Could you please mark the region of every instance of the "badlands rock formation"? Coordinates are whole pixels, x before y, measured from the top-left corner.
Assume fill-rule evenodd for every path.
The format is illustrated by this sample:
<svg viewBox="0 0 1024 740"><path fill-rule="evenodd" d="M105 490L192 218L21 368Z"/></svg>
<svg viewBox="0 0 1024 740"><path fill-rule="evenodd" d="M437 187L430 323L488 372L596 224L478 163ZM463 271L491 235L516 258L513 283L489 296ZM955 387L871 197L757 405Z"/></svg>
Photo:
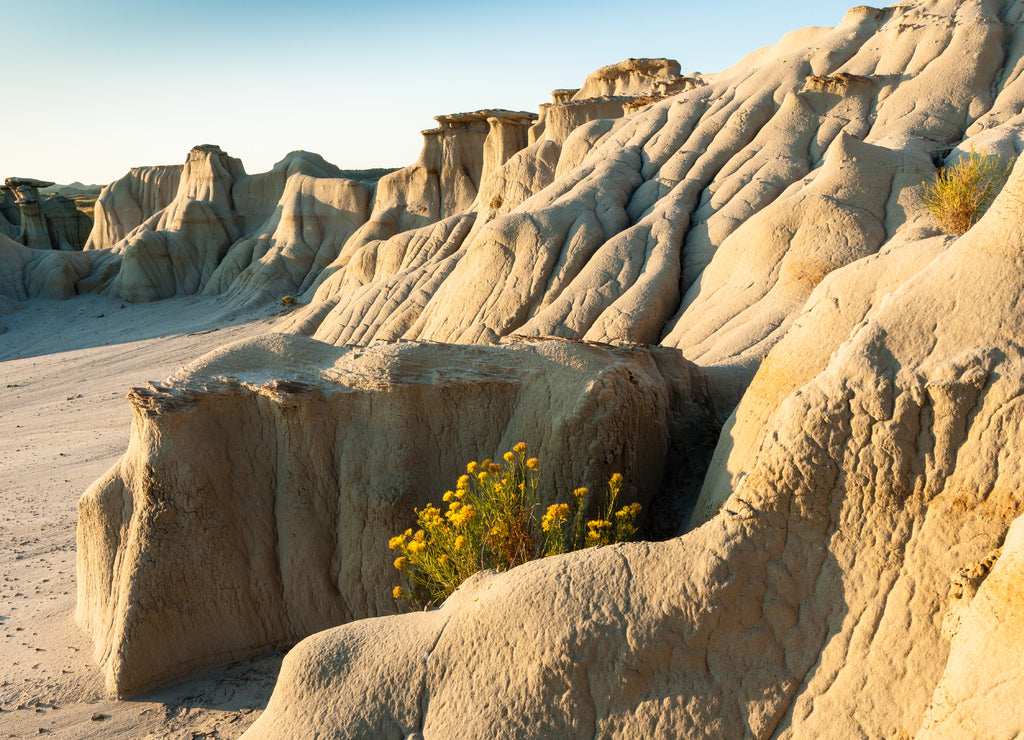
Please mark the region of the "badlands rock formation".
<svg viewBox="0 0 1024 740"><path fill-rule="evenodd" d="M439 117L417 162L372 184L354 182L317 156L294 152L268 173L250 175L218 147L198 146L161 196L134 171L122 185L125 216L110 190L79 277L58 283L138 301L196 292L224 295L233 307L294 294L304 302L268 338L210 356L165 385L133 393L134 437L120 464L90 489L81 503L79 620L93 634L111 691L125 693L206 665L297 639L317 628L390 610L387 538L410 508L443 490L467 459L496 453L522 438L543 452L559 493L621 465L668 530L701 484L691 523L674 539L578 553L476 578L437 611L360 621L310 638L290 652L274 697L251 737L493 736L568 737L1013 737L1024 732L1024 717L987 703L1021 690L1010 629L1019 622L1021 478L1019 304L1024 286L1024 165L1018 166L990 213L960 240L942 236L920 202L920 182L972 148L1011 157L1024 149L1024 4L1018 0L918 0L882 9L855 7L837 27L797 31L720 73L686 78L668 60L630 60L595 72L580 90L558 90L540 117L497 110ZM27 257L0 242L5 293L27 295ZM715 416L726 424L705 479L702 460ZM613 349L590 343L662 345Z"/></svg>
<svg viewBox="0 0 1024 740"><path fill-rule="evenodd" d="M844 331L836 313L811 305L793 331L815 336L830 354L794 392L778 393L779 373L762 372L749 392L773 400L761 438L728 496L707 523L674 540L586 551L475 579L434 612L360 622L311 637L289 653L271 704L246 737L289 737L327 726L342 737L488 736L499 726L511 737L1015 737L1024 731L1024 716L1015 697L998 702L1021 685L1018 647L1001 648L1024 608L1020 584L1020 525L1006 533L1024 508L1021 444L1024 357L1016 340L1021 328L1016 308L1024 293L1024 166L1019 166L991 212L968 234L936 254L936 243L914 251L919 270L880 301L860 300L863 318ZM789 361L783 341L766 358Z"/></svg>
<svg viewBox="0 0 1024 740"><path fill-rule="evenodd" d="M273 334L205 356L164 384L130 391L134 416L130 448L118 465L89 489L80 501L78 621L92 633L110 692L127 695L203 666L264 652L339 623L395 611L390 588L398 582L387 540L413 523L413 512L453 485L468 460L495 457L527 437L534 455L560 463L545 470L546 493L565 500L579 484L599 491L614 471L630 480L629 494L648 508L661 486L669 448L695 449L714 419L704 378L674 350L616 349L560 340L522 341L484 349L404 342L367 349L339 348L299 336Z"/></svg>
<svg viewBox="0 0 1024 740"><path fill-rule="evenodd" d="M0 190L0 235L5 235L26 246L36 249L54 249L69 250L82 249L93 225L92 219L78 210L71 199L58 195L51 195L45 199L40 196L40 190L50 188L55 183L26 178L6 178Z"/></svg>
<svg viewBox="0 0 1024 740"><path fill-rule="evenodd" d="M112 247L151 216L168 205L176 193L182 170L182 165L170 165L134 168L125 176L103 188L95 205L95 225L86 244L85 249L102 249Z"/></svg>

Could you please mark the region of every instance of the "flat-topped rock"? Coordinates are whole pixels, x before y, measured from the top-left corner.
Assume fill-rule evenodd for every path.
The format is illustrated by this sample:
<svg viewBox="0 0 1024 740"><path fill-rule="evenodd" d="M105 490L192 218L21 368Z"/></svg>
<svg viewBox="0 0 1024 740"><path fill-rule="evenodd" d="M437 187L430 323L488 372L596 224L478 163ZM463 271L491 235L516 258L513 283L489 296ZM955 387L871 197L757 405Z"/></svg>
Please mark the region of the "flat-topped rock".
<svg viewBox="0 0 1024 740"><path fill-rule="evenodd" d="M4 182L4 186L11 189L17 189L23 187L38 189L54 186L54 182L38 180L33 178L13 177L7 177Z"/></svg>

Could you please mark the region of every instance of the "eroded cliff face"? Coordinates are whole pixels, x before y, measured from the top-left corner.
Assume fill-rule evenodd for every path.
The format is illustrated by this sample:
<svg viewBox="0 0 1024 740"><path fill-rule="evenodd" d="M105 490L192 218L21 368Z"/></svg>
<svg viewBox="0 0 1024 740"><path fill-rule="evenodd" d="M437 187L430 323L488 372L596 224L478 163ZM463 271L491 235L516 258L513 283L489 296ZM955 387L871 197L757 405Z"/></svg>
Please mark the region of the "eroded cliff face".
<svg viewBox="0 0 1024 740"><path fill-rule="evenodd" d="M1020 713L985 713L983 692L998 698L1021 688L1012 650L988 656L980 645L1010 641L993 616L1015 624L1018 537L1002 538L1022 511L1018 397L1024 392L1018 305L1024 288L1024 170L1019 166L989 215L960 240L942 236L919 202L921 181L973 148L1010 157L1022 149L1024 3L931 1L849 11L839 26L795 32L721 73L686 79L666 60L632 60L597 71L580 90L559 90L539 120L501 110L439 117L417 162L370 187L344 179L324 161L296 152L268 173L250 176L220 150L193 150L175 197L89 264L89 284L137 301L183 292L226 293L236 305L292 293L308 304L280 322L280 335L209 358L165 386L134 393L133 443L118 465L81 502L79 619L92 633L112 691L122 693L389 608L387 535L400 530L399 515L445 488L464 462L536 438L554 467L588 480L616 461L636 472L644 496L703 487L692 520L674 539L579 553L472 580L438 611L361 621L310 638L290 652L275 696L249 736L493 736L494 727L533 737L986 737L1024 733ZM732 409L707 476L678 462L701 456L702 436ZM217 572L195 565L194 538L204 541L230 562ZM652 350L596 348L585 342L661 344ZM576 340L503 345L511 336ZM208 594L224 592L226 607L208 607ZM426 454L412 440L442 440Z"/></svg>
<svg viewBox="0 0 1024 740"><path fill-rule="evenodd" d="M840 270L768 358L747 396L771 407L748 415L741 403L734 429L761 423L760 443L749 444L727 495L703 525L669 542L621 545L540 562L470 581L438 611L357 623L311 637L290 652L271 703L246 737L294 736L325 725L345 737L428 735L484 737L498 725L510 735L573 737L1012 737L1024 730L1024 717L1016 705L990 704L1022 684L1016 648L1000 653L1020 606L1018 518L1024 511L1020 460L1024 366L1016 307L1024 292L1024 168L1019 165L996 204L979 224L960 240L912 243L867 262L877 279ZM773 365L814 336L822 345L809 354L810 369L791 380ZM849 314L821 304L827 295L857 288ZM879 301L872 289L887 284L891 291ZM879 278L887 265L898 274Z"/></svg>
<svg viewBox="0 0 1024 740"><path fill-rule="evenodd" d="M104 249L112 247L151 216L166 207L174 198L180 181L182 165L166 165L134 168L122 178L104 187L95 205L94 226L85 247L87 249Z"/></svg>
<svg viewBox="0 0 1024 740"><path fill-rule="evenodd" d="M273 334L223 349L192 364L166 384L130 392L134 417L130 447L120 462L84 495L80 503L78 620L93 636L110 692L129 694L209 665L262 652L342 622L394 612L391 587L399 582L387 540L413 522L414 512L453 484L468 460L495 457L525 438L544 463L546 494L565 501L580 484L599 490L614 471L627 477L630 496L649 508L652 498L675 473L664 470L670 447L697 451L714 432L709 396L701 375L672 350L619 349L557 340L507 343L492 349L405 343L343 349L294 335Z"/></svg>

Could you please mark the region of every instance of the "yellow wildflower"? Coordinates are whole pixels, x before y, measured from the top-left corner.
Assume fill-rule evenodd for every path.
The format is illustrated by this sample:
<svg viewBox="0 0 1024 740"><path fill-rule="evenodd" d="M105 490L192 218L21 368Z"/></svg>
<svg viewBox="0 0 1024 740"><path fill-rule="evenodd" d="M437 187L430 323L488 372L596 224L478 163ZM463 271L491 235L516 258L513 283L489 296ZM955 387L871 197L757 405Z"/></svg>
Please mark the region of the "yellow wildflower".
<svg viewBox="0 0 1024 740"><path fill-rule="evenodd" d="M481 469L488 469L492 462L492 460L488 458L483 461L482 461L480 465Z"/></svg>
<svg viewBox="0 0 1024 740"><path fill-rule="evenodd" d="M488 477L488 473L486 471L482 471L478 474L478 478L480 482L485 484L487 481Z"/></svg>
<svg viewBox="0 0 1024 740"><path fill-rule="evenodd" d="M405 543L406 536L402 535L397 535L399 536L394 537L389 540L389 548L393 550L399 550Z"/></svg>
<svg viewBox="0 0 1024 740"><path fill-rule="evenodd" d="M497 473L501 471L502 467L498 464L492 462L488 467L489 472L493 473Z"/></svg>
<svg viewBox="0 0 1024 740"><path fill-rule="evenodd" d="M416 531L415 535L413 537L413 541L418 542L423 542L425 539L425 531L421 529Z"/></svg>
<svg viewBox="0 0 1024 740"><path fill-rule="evenodd" d="M442 498L443 502L451 502L455 495L454 492L449 490L445 492Z"/></svg>
<svg viewBox="0 0 1024 740"><path fill-rule="evenodd" d="M574 497L579 501L586 497L589 493L588 489L584 487L581 487L574 490L573 493Z"/></svg>
<svg viewBox="0 0 1024 740"><path fill-rule="evenodd" d="M468 489L470 480L469 475L464 474L460 476L457 482L456 491L460 492ZM456 495L460 495L458 492Z"/></svg>
<svg viewBox="0 0 1024 740"><path fill-rule="evenodd" d="M411 528L410 528L405 531L403 537L408 538L412 537L413 532Z"/></svg>
<svg viewBox="0 0 1024 740"><path fill-rule="evenodd" d="M450 503L449 507L451 512L457 511L462 506L462 502L458 501L459 500L455 500Z"/></svg>
<svg viewBox="0 0 1024 740"><path fill-rule="evenodd" d="M527 449L527 444L524 442L518 442L513 448L514 452L521 454Z"/></svg>
<svg viewBox="0 0 1024 740"><path fill-rule="evenodd" d="M467 464L467 471L469 474L473 474L477 471L478 467L478 462L472 461Z"/></svg>
<svg viewBox="0 0 1024 740"><path fill-rule="evenodd" d="M438 525L442 522L440 509L429 503L420 514L420 520L421 526L425 526L430 527Z"/></svg>
<svg viewBox="0 0 1024 740"><path fill-rule="evenodd" d="M548 532L554 527L558 526L565 522L568 518L569 512L569 508L567 504L562 503L550 505L541 520L541 526L543 531Z"/></svg>
<svg viewBox="0 0 1024 740"><path fill-rule="evenodd" d="M539 467L539 460L536 458L529 458L526 463L527 467L532 470L537 470Z"/></svg>
<svg viewBox="0 0 1024 740"><path fill-rule="evenodd" d="M642 508L639 503L633 503L624 507L615 513L616 517L634 519L639 513Z"/></svg>
<svg viewBox="0 0 1024 740"><path fill-rule="evenodd" d="M499 522L490 529L489 533L492 537L496 537L500 538L507 535L507 528L504 522Z"/></svg>
<svg viewBox="0 0 1024 740"><path fill-rule="evenodd" d="M426 543L422 541L418 540L414 540L408 544L408 552L412 555L418 555L426 549Z"/></svg>
<svg viewBox="0 0 1024 740"><path fill-rule="evenodd" d="M405 595L401 587L396 585L393 590L393 597L397 599Z"/></svg>
<svg viewBox="0 0 1024 740"><path fill-rule="evenodd" d="M613 523L606 520L592 520L587 522L587 527L592 531L597 531L609 529L613 528Z"/></svg>
<svg viewBox="0 0 1024 740"><path fill-rule="evenodd" d="M616 473L611 476L609 483L610 487L615 488L620 488L623 483L623 477L620 473Z"/></svg>
<svg viewBox="0 0 1024 740"><path fill-rule="evenodd" d="M515 453L511 452L506 452L503 456L504 460L508 463L512 463L515 459Z"/></svg>
<svg viewBox="0 0 1024 740"><path fill-rule="evenodd" d="M465 505L455 512L449 512L449 520L456 526L461 526L472 520L475 515L474 509L472 505Z"/></svg>
<svg viewBox="0 0 1024 740"><path fill-rule="evenodd" d="M467 542L466 537L460 535L455 539L454 544L456 550L461 550L466 546Z"/></svg>
<svg viewBox="0 0 1024 740"><path fill-rule="evenodd" d="M402 556L395 559L394 563L394 567L400 571L404 569L407 563L407 557Z"/></svg>

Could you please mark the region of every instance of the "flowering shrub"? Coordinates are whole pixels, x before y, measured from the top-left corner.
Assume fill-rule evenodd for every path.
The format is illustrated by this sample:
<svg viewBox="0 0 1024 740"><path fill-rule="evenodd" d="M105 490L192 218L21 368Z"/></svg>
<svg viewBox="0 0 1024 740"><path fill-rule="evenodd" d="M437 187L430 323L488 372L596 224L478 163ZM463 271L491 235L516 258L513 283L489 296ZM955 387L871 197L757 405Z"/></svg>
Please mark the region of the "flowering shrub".
<svg viewBox="0 0 1024 740"><path fill-rule="evenodd" d="M956 164L940 169L932 182L923 182L922 202L946 233L959 235L964 233L979 220L1010 174L1014 160L1003 166L999 156L976 154L972 146L969 157L960 159Z"/></svg>
<svg viewBox="0 0 1024 740"><path fill-rule="evenodd" d="M442 500L448 511L431 504L417 511L416 530L411 528L390 540L389 547L398 553L393 565L407 578L408 588L395 587L393 595L419 606L440 603L471 575L482 569L505 570L539 557L560 554L574 550L629 540L636 532L635 521L642 507L635 503L616 510L615 505L623 484L622 475L614 474L609 482L609 492L596 520L583 521L592 496L586 488L575 489L572 503L553 503L543 507L538 498L539 460L526 457L527 444L521 442L503 456L503 461L470 462L453 490L445 491Z"/></svg>

